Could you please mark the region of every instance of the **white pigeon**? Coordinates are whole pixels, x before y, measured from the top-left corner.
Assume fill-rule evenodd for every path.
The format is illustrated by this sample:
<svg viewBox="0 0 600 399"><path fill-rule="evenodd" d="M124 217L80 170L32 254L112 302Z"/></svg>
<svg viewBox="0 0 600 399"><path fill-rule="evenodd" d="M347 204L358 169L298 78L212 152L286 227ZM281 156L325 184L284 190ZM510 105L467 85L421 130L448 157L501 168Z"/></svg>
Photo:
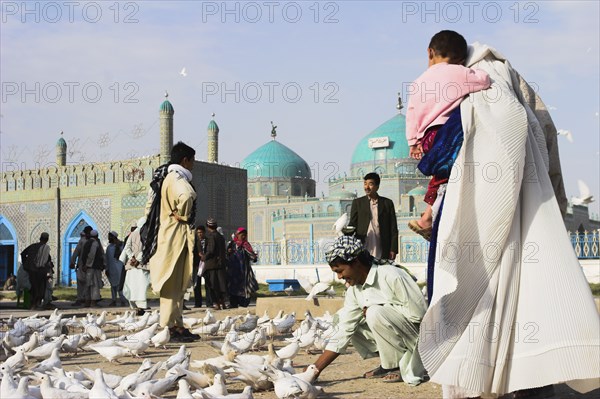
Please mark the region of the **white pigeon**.
<svg viewBox="0 0 600 399"><path fill-rule="evenodd" d="M188 76L187 75L187 72L185 67L184 66L180 72L180 75L184 77Z"/></svg>
<svg viewBox="0 0 600 399"><path fill-rule="evenodd" d="M295 377L312 384L315 379L316 379L317 375L319 372L315 365L313 364L312 364L307 367L305 371L301 373L297 373L293 375Z"/></svg>
<svg viewBox="0 0 600 399"><path fill-rule="evenodd" d="M347 212L346 212L339 217L336 221L333 226L333 228L338 236L343 236L343 234L342 230L348 225L349 221L349 217Z"/></svg>
<svg viewBox="0 0 600 399"><path fill-rule="evenodd" d="M40 378L41 382L40 386L42 395L43 398L62 399L81 399L82 395L80 392L70 392L65 390L54 388L51 383L50 377L46 375L42 375Z"/></svg>
<svg viewBox="0 0 600 399"><path fill-rule="evenodd" d="M217 321L216 319L210 310L209 308L208 310L207 308L205 317L202 320L203 324L206 325L214 323Z"/></svg>
<svg viewBox="0 0 600 399"><path fill-rule="evenodd" d="M30 351L24 354L29 358L48 358L52 353L53 349L57 348L60 349L63 343L66 338L66 335L62 335L55 341L49 342L37 347Z"/></svg>
<svg viewBox="0 0 600 399"><path fill-rule="evenodd" d="M215 375L213 379L213 385L210 386L206 388L204 388L204 391L209 393L210 395L217 396L221 396L228 395L228 391L225 382L223 378L220 374L215 374Z"/></svg>
<svg viewBox="0 0 600 399"><path fill-rule="evenodd" d="M47 359L43 361L33 368L32 371L40 372L42 373L53 370L54 367L61 369L62 365L59 355L59 349L55 348L52 352L51 356Z"/></svg>
<svg viewBox="0 0 600 399"><path fill-rule="evenodd" d="M22 376L18 384L18 386L14 394L14 396L3 396L3 398L7 398L32 399L37 399L37 397L32 394L29 389L29 377L26 376Z"/></svg>
<svg viewBox="0 0 600 399"><path fill-rule="evenodd" d="M4 361L0 366L0 372L9 372L16 373L20 371L25 365L27 361L24 350L21 348L16 351L16 353Z"/></svg>
<svg viewBox="0 0 600 399"><path fill-rule="evenodd" d="M571 201L575 205L586 205L594 201L594 199L589 188L585 182L581 180L577 180L579 191L579 197L572 197Z"/></svg>
<svg viewBox="0 0 600 399"><path fill-rule="evenodd" d="M238 331L249 332L253 330L257 327L258 317L259 316L251 315L251 317L247 317L245 321L237 327Z"/></svg>
<svg viewBox="0 0 600 399"><path fill-rule="evenodd" d="M222 321L218 331L219 334L223 334L226 331L231 329L231 327L235 325L235 319L228 315Z"/></svg>
<svg viewBox="0 0 600 399"><path fill-rule="evenodd" d="M260 325L267 322L271 320L268 314L268 312L269 311L265 310L263 316L260 317L257 321L257 325Z"/></svg>
<svg viewBox="0 0 600 399"><path fill-rule="evenodd" d="M108 360L112 363L114 361L131 353L130 352L129 349L119 346L93 346L93 345L88 347L95 351Z"/></svg>
<svg viewBox="0 0 600 399"><path fill-rule="evenodd" d="M204 399L253 399L252 390L252 386L246 386L242 393L237 394L221 395L212 395L208 393L204 390L200 390L200 397Z"/></svg>
<svg viewBox="0 0 600 399"><path fill-rule="evenodd" d="M236 325L232 324L229 331L225 336L226 339L230 342L234 342L238 340L238 334L236 330L235 329Z"/></svg>
<svg viewBox="0 0 600 399"><path fill-rule="evenodd" d="M290 285L290 286L284 289L284 292L289 296L291 296L294 291L294 289L292 285Z"/></svg>
<svg viewBox="0 0 600 399"><path fill-rule="evenodd" d="M207 335L215 335L218 331L222 323L222 321L218 321L215 323L201 326L190 331L194 334Z"/></svg>
<svg viewBox="0 0 600 399"><path fill-rule="evenodd" d="M170 340L170 334L169 327L165 326L163 330L152 337L151 341L154 345L156 347L162 346L164 350L166 348L165 344L166 345Z"/></svg>
<svg viewBox="0 0 600 399"><path fill-rule="evenodd" d="M134 357L139 357L139 354L145 352L149 347L151 343L150 340L140 341L130 341L126 340L117 342L117 345L127 349Z"/></svg>
<svg viewBox="0 0 600 399"><path fill-rule="evenodd" d="M285 318L281 321L279 323L275 323L276 328L277 332L281 334L289 332L294 325L296 321L295 312L292 312Z"/></svg>
<svg viewBox="0 0 600 399"><path fill-rule="evenodd" d="M567 140L571 143L573 143L573 136L570 130L559 129L557 132L558 135L566 137Z"/></svg>
<svg viewBox="0 0 600 399"><path fill-rule="evenodd" d="M92 388L89 392L89 398L100 399L119 399L114 390L107 385L104 379L102 370L98 368L95 372L94 384Z"/></svg>
<svg viewBox="0 0 600 399"><path fill-rule="evenodd" d="M190 386L188 382L184 379L180 379L179 381L178 379L178 392L176 398L177 399L194 399L194 398L190 390Z"/></svg>
<svg viewBox="0 0 600 399"><path fill-rule="evenodd" d="M314 283L303 277L297 277L297 280L301 286L307 294L310 293L314 285ZM277 318L276 316L275 320Z"/></svg>
<svg viewBox="0 0 600 399"><path fill-rule="evenodd" d="M298 353L300 349L300 347L299 342L293 342L280 349L275 351L278 357L284 360L287 359L293 359Z"/></svg>
<svg viewBox="0 0 600 399"><path fill-rule="evenodd" d="M202 319L190 317L183 317L183 321L184 327L188 328L189 329L193 328L194 325L198 324L201 320Z"/></svg>
<svg viewBox="0 0 600 399"><path fill-rule="evenodd" d="M329 283L323 282L318 282L318 283L314 285L305 300L309 301L313 299L316 295L322 292L327 290L330 286Z"/></svg>
<svg viewBox="0 0 600 399"><path fill-rule="evenodd" d="M186 347L185 345L181 345L177 353L168 358L165 362L161 368L167 370L171 368L177 364L180 363L185 360L185 359L187 355L186 351Z"/></svg>

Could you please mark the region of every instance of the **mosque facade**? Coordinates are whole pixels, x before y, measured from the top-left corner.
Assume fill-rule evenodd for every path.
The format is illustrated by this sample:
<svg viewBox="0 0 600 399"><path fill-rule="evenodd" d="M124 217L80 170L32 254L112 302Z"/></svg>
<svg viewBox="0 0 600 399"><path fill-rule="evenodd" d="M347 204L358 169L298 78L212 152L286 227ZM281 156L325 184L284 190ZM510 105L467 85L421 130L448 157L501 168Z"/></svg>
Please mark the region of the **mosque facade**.
<svg viewBox="0 0 600 399"><path fill-rule="evenodd" d="M409 148L405 132L406 121L402 112L396 114L359 140L351 157L349 172L328 180L328 196L315 194L315 184L308 163L298 154L278 140L275 128L271 133L271 140L255 150L242 161L240 166L248 170L248 236L254 248L261 251L260 264L311 264L324 263L324 248L336 236L332 225L344 213L350 214L353 199L364 195L363 178L368 172L377 172L381 178L379 194L394 201L399 232L399 252L397 260L403 263L425 263L430 244L410 230L407 225L411 219L419 218L426 206L423 200L429 180L417 168L418 161L409 158ZM580 235L599 230L600 222L589 218L587 206L570 206L565 219L567 230ZM584 235L598 254L598 237Z"/></svg>
<svg viewBox="0 0 600 399"><path fill-rule="evenodd" d="M106 245L108 231L114 230L123 238L144 214L149 186L155 169L169 160L174 136L173 126L174 108L166 98L160 107L160 155L104 163L84 164L67 164L67 143L61 136L56 145L56 165L42 169L6 171L0 175L0 280L4 280L9 273L15 273L19 254L26 246L39 241L40 233L46 230L50 235L51 254L55 265L56 281L65 286L74 285L74 271L69 269L71 254L78 242L80 233L87 224L98 230L101 241ZM246 224L247 181L245 170L218 164L218 127L213 119L208 126L209 162L196 161L193 170L193 184L198 195L196 223L201 224L209 217L214 217L225 230L233 231L237 226Z"/></svg>

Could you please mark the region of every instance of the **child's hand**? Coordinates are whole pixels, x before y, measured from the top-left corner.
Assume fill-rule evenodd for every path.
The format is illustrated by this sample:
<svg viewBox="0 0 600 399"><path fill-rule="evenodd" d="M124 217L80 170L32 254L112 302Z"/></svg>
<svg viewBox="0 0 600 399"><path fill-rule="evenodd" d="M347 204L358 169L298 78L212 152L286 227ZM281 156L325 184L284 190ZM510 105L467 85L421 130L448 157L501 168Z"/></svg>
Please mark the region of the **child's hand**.
<svg viewBox="0 0 600 399"><path fill-rule="evenodd" d="M409 156L414 159L419 160L422 158L423 153L422 149L422 145L419 143L411 146L410 147Z"/></svg>

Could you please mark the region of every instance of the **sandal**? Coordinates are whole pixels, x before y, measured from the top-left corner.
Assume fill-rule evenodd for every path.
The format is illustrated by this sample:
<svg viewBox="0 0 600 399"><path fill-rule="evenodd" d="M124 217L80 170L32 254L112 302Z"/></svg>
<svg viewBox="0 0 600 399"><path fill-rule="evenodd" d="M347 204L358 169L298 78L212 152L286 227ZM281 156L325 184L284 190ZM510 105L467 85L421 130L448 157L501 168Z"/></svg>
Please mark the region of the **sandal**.
<svg viewBox="0 0 600 399"><path fill-rule="evenodd" d="M383 376L382 381L386 383L404 382L403 381L402 377L399 371L392 371Z"/></svg>
<svg viewBox="0 0 600 399"><path fill-rule="evenodd" d="M399 370L398 368L390 369L384 369L380 364L378 367L363 374L363 378L370 379L377 378L381 378L385 376L389 373Z"/></svg>
<svg viewBox="0 0 600 399"><path fill-rule="evenodd" d="M417 220L412 220L408 222L408 226L411 230L417 234L422 236L425 240L430 241L432 231L432 227L424 228L423 228L419 225Z"/></svg>

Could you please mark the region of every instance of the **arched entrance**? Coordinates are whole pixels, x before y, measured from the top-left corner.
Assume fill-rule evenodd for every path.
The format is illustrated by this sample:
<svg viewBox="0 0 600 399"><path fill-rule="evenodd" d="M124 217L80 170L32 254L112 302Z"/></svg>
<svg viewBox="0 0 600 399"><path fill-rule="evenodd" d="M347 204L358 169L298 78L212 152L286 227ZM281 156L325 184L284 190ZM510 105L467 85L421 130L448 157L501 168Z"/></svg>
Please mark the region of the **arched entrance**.
<svg viewBox="0 0 600 399"><path fill-rule="evenodd" d="M74 251L80 238L80 234L83 230L88 225L97 230L97 226L86 212L80 211L70 222L65 232L62 245L63 250L62 261L62 267L60 279L60 285L65 286L76 286L77 283L75 270L70 269L69 267L73 251Z"/></svg>
<svg viewBox="0 0 600 399"><path fill-rule="evenodd" d="M2 215L0 215L0 280L5 281L9 273L12 273L16 275L18 264L18 249L17 234L15 229L11 223Z"/></svg>

